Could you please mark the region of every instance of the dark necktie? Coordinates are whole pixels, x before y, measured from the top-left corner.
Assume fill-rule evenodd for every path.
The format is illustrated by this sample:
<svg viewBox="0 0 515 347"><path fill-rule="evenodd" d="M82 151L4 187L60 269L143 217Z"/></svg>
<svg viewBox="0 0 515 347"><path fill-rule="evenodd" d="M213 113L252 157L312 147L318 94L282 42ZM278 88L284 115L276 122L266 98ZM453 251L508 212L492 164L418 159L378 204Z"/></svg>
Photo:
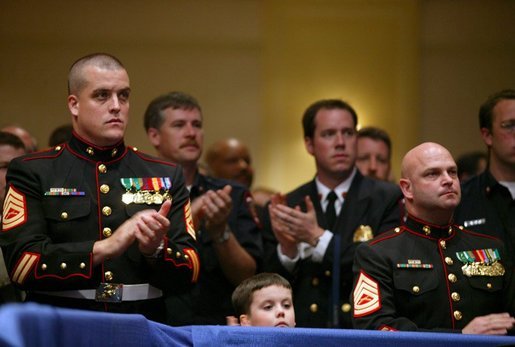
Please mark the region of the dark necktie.
<svg viewBox="0 0 515 347"><path fill-rule="evenodd" d="M327 205L325 213L325 217L327 224L327 229L332 230L336 221L336 217L335 202L337 198L337 196L335 192L334 191L330 191L326 198L327 202Z"/></svg>

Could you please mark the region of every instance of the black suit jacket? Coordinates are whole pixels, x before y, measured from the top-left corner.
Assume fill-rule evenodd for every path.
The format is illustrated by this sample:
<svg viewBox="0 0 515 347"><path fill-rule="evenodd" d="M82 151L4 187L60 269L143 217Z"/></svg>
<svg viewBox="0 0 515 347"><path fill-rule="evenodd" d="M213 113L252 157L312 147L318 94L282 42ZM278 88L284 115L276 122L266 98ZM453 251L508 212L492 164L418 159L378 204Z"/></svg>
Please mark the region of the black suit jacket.
<svg viewBox="0 0 515 347"><path fill-rule="evenodd" d="M340 254L339 258L340 266L339 303L339 326L345 328L351 328L349 296L352 288L352 265L356 246L361 242L353 242L354 235L361 225L371 227L374 236L398 225L401 219L400 205L401 193L398 187L393 184L379 181L363 176L358 170L345 197L345 200L332 232L340 235ZM277 253L277 242L273 234L268 215L264 217L264 234L265 252L264 271L277 272L289 279L292 284L297 326L304 327L330 327L330 317L329 313L332 287L334 251L334 243L335 237L331 240L322 262L313 262L310 258L301 260L297 264L293 273L289 273L280 263ZM314 179L287 194L287 206L301 206L302 210L306 211L304 200L305 195L310 196L315 208L319 225L324 229L332 229L327 227L315 181Z"/></svg>
<svg viewBox="0 0 515 347"><path fill-rule="evenodd" d="M504 186L498 183L488 170L474 177L462 184L462 195L461 202L454 214L454 218L455 222L470 230L497 237L504 242L508 253L513 261L515 250L515 200L513 200L508 189Z"/></svg>

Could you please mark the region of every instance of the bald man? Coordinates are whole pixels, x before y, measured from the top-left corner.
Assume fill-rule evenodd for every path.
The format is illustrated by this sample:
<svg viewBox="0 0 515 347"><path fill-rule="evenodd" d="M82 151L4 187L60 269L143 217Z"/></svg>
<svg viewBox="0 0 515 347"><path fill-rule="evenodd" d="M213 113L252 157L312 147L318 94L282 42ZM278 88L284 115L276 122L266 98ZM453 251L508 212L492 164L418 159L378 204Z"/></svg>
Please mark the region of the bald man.
<svg viewBox="0 0 515 347"><path fill-rule="evenodd" d="M1 131L10 133L20 138L24 145L27 153L31 153L37 151L38 147L37 145L37 141L34 136L33 136L25 129L18 125L10 124L12 125L7 125L2 128Z"/></svg>
<svg viewBox="0 0 515 347"><path fill-rule="evenodd" d="M234 138L228 138L217 141L208 148L206 155L206 161L209 168L210 172L214 177L231 180L250 188L253 180L254 171L251 164L251 159L249 151L246 145L239 140Z"/></svg>
<svg viewBox="0 0 515 347"><path fill-rule="evenodd" d="M515 320L511 315L514 311L514 285L503 243L498 239L469 231L452 223L453 213L460 200L460 187L457 175L457 167L450 153L441 145L434 143L424 143L408 152L402 162L400 186L404 195L408 217L404 224L361 245L356 252L353 270L355 275L353 295L353 324L355 328L378 330L431 331L450 331L471 334L505 334L513 327Z"/></svg>

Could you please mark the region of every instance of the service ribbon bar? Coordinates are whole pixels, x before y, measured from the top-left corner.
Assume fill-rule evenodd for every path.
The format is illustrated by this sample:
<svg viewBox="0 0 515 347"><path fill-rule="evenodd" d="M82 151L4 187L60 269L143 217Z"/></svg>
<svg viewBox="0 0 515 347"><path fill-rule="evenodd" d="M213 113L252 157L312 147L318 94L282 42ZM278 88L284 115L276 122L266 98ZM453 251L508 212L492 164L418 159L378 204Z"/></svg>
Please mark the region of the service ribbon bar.
<svg viewBox="0 0 515 347"><path fill-rule="evenodd" d="M43 194L46 196L84 196L86 192L81 191L77 191L77 189L75 188L49 188L51 189Z"/></svg>

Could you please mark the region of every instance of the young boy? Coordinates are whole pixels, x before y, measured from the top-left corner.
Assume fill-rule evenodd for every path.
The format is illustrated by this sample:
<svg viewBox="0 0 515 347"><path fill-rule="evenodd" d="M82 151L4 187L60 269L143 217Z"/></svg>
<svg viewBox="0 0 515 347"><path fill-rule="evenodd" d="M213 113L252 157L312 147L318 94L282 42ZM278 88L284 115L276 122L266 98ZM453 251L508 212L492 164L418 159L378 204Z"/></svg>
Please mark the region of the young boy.
<svg viewBox="0 0 515 347"><path fill-rule="evenodd" d="M295 315L292 300L292 291L290 283L285 279L279 275L274 273L261 273L242 281L232 294L232 302L237 316L242 326L292 327L295 327Z"/></svg>

